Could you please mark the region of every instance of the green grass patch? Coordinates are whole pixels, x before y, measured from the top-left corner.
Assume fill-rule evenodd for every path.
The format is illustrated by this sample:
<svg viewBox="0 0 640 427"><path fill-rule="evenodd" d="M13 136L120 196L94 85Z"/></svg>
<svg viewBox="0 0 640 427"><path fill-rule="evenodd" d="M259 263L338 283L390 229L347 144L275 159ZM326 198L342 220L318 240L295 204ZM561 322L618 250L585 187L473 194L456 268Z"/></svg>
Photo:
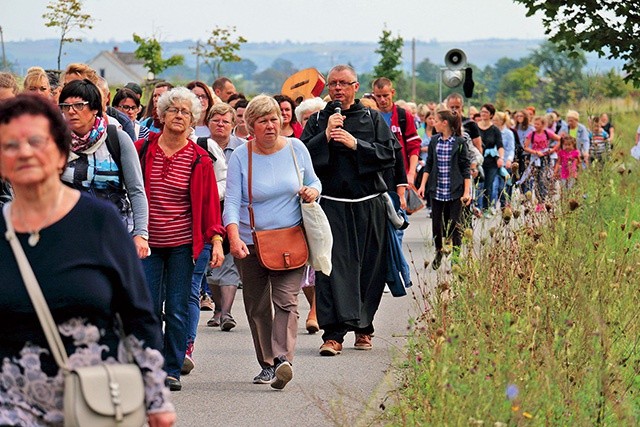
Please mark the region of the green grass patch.
<svg viewBox="0 0 640 427"><path fill-rule="evenodd" d="M628 155L632 140L617 140L609 161L600 167L596 165L582 174L576 187L564 193L548 212L535 213L525 198L515 208L522 216L492 230L481 250L473 250L473 256L464 256L441 281L431 299L430 309L415 320L404 356L397 361L397 385L381 420L388 425L464 426L468 425L597 426L623 426L640 425L640 164ZM632 136L640 118L636 115L619 115L615 127L627 129L619 135Z"/></svg>

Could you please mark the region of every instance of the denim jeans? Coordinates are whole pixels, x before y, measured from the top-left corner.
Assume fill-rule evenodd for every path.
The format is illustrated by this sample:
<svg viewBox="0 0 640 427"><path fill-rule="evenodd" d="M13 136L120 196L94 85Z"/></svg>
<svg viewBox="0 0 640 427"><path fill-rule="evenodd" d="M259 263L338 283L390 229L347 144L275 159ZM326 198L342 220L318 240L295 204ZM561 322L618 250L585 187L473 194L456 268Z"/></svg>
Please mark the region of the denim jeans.
<svg viewBox="0 0 640 427"><path fill-rule="evenodd" d="M165 360L164 368L168 375L180 379L180 372L185 355L188 329L188 302L191 289L190 284L194 267L192 255L192 245L188 244L175 247L162 248L152 247L150 256L143 260L143 267L153 301L155 313L161 318L164 303L165 322L163 352Z"/></svg>
<svg viewBox="0 0 640 427"><path fill-rule="evenodd" d="M200 293L203 283L206 285L205 273L208 264L211 258L212 248L212 244L206 243L197 260L196 260L191 281L191 286L188 305L189 324L187 338L187 344L195 342L197 332L197 328L200 316Z"/></svg>

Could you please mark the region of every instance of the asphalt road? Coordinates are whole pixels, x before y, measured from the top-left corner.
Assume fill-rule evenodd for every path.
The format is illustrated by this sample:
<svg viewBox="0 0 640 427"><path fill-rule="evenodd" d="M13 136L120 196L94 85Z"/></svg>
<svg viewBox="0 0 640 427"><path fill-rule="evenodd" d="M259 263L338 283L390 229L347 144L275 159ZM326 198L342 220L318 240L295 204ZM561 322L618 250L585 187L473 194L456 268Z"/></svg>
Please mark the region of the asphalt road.
<svg viewBox="0 0 640 427"><path fill-rule="evenodd" d="M384 397L384 391L393 385L387 372L395 357L401 357L410 318L415 318L420 311L424 289L432 286L435 274L424 269L424 259L431 259L433 247L429 240L431 224L424 209L410 217L411 225L406 231L404 239L405 255L412 265L413 286L406 297L396 298L385 292L374 323L376 329L372 351L360 351L353 348L354 336L351 332L346 338L343 353L334 357L321 357L317 351L322 343L321 334L309 335L304 328L308 305L302 292L299 297L300 325L295 359L293 363L294 379L280 392L267 385L256 385L251 382L260 369L255 357L250 333L242 301L241 289L237 294L232 313L239 326L227 333L205 325L211 316L211 312L202 311L194 355L196 366L192 373L182 377L183 391L172 393L177 412L179 426L321 426L370 424L380 412L379 405Z"/></svg>

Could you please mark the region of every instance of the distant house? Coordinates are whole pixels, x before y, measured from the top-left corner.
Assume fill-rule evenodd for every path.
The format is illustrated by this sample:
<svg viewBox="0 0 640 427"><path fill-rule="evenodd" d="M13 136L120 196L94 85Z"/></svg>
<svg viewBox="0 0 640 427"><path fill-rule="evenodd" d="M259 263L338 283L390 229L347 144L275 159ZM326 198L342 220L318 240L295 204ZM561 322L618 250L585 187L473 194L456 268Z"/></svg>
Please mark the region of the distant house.
<svg viewBox="0 0 640 427"><path fill-rule="evenodd" d="M144 61L135 57L134 52L120 52L118 47L114 47L112 51L102 51L88 63L100 76L106 79L110 86L116 86L124 85L129 82L143 83L147 77L147 71L144 65Z"/></svg>

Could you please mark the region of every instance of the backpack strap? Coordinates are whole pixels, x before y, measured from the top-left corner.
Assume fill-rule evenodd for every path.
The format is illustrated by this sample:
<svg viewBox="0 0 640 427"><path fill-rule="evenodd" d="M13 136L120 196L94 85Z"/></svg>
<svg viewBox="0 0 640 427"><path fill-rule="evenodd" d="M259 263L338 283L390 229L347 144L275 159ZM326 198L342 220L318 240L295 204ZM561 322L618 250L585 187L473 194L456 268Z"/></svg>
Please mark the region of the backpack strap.
<svg viewBox="0 0 640 427"><path fill-rule="evenodd" d="M214 154L209 151L208 148L208 137L198 137L196 142L198 146L199 146L206 151L214 163L218 160L217 159Z"/></svg>
<svg viewBox="0 0 640 427"><path fill-rule="evenodd" d="M107 148L117 167L121 185L124 185L124 180L122 168L121 157L121 149L117 126L109 124L106 131L107 133L106 144Z"/></svg>
<svg viewBox="0 0 640 427"><path fill-rule="evenodd" d="M406 143L406 136L407 116L406 111L404 108L398 107L396 106L397 111L398 115L398 121L402 136L403 136L403 139Z"/></svg>

